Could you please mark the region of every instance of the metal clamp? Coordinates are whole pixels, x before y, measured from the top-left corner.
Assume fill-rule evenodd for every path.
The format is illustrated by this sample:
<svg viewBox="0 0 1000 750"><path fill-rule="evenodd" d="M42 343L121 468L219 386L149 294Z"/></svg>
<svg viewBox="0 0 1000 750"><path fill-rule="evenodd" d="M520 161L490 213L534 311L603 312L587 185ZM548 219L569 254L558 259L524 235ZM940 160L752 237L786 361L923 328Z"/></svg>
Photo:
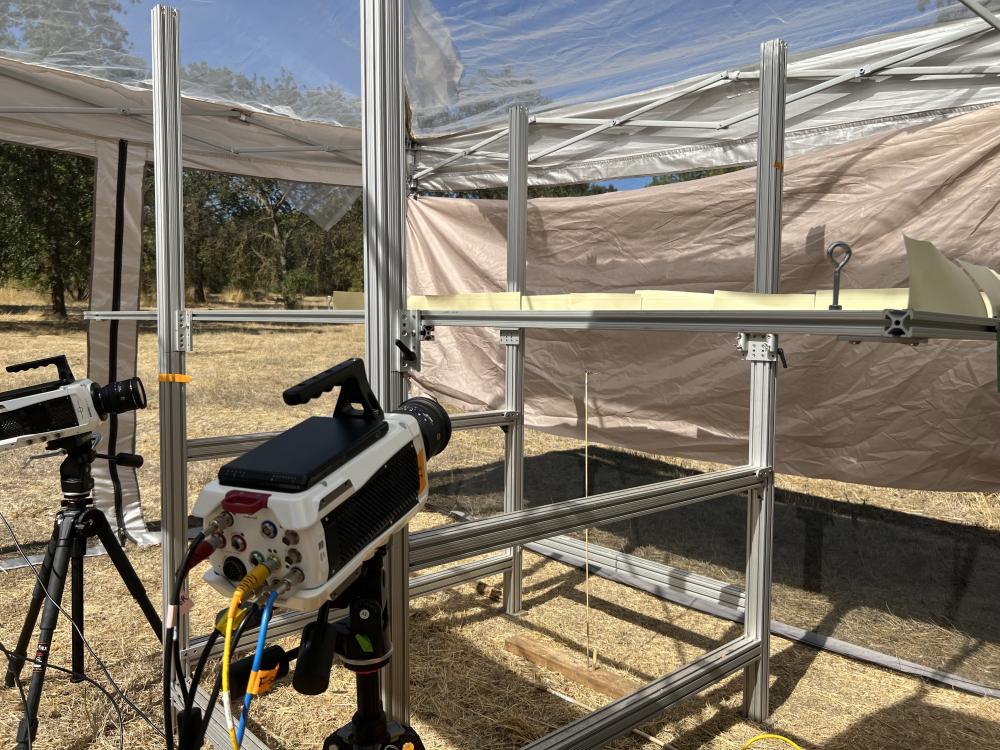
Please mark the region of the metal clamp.
<svg viewBox="0 0 1000 750"><path fill-rule="evenodd" d="M193 351L193 340L192 311L185 309L181 309L176 311L174 334L174 350L178 352L183 352L188 353Z"/></svg>
<svg viewBox="0 0 1000 750"><path fill-rule="evenodd" d="M840 282L841 271L845 267L852 257L852 249L846 242L840 241L836 241L826 248L826 256L830 261L833 267L833 281L832 302L828 309L833 310L841 310L842 306L839 304ZM840 256L835 256L835 252L838 248L843 250Z"/></svg>
<svg viewBox="0 0 1000 750"><path fill-rule="evenodd" d="M421 367L421 343L423 331L421 327L419 310L402 310L400 314L399 336L395 341L395 345L399 352L399 372L419 371Z"/></svg>
<svg viewBox="0 0 1000 750"><path fill-rule="evenodd" d="M516 346L522 343L522 329L500 329L500 342L504 345L512 345Z"/></svg>
<svg viewBox="0 0 1000 750"><path fill-rule="evenodd" d="M787 369L788 365L783 349L778 346L778 334L748 334L742 332L738 334L736 348L747 362L772 362L781 361L783 368Z"/></svg>

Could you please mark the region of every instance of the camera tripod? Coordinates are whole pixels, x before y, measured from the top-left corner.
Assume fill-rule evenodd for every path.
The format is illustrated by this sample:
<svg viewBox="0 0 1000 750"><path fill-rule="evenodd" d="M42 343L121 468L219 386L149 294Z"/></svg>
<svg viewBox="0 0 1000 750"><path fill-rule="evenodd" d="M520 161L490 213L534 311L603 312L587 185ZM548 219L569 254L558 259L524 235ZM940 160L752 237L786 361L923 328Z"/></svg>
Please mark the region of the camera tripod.
<svg viewBox="0 0 1000 750"><path fill-rule="evenodd" d="M106 458L122 465L135 467L141 465L141 456L122 453L112 457L96 454L92 432L47 442L47 449L64 451L66 455L60 467L60 481L63 498L46 550L19 638L5 675L5 687L14 687L27 659L27 649L41 611L41 624L24 714L18 728L16 750L27 750L37 731L37 717L53 635L57 625L67 574L71 572L72 666L72 682L81 682L84 674L84 560L88 538L97 537L158 638L162 638L161 620L104 514L95 507L92 492L94 484L91 469L94 458Z"/></svg>
<svg viewBox="0 0 1000 750"><path fill-rule="evenodd" d="M315 622L305 628L292 683L297 691L307 694L319 694L326 690L334 656L356 676L357 710L349 723L327 737L323 750L424 750L424 746L416 732L410 727L387 719L381 700L379 670L390 662L393 649L386 634L387 612L384 602L383 562L385 550L384 546L362 565L360 574L335 601L322 607ZM348 607L348 618L329 624L327 618L331 607Z"/></svg>

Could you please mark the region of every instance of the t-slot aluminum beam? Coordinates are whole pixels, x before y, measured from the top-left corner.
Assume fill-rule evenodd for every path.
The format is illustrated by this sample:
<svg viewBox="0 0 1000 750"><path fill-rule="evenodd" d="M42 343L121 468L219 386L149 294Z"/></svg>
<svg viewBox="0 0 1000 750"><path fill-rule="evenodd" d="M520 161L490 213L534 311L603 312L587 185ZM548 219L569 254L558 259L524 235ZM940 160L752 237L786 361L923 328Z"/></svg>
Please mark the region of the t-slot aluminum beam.
<svg viewBox="0 0 1000 750"><path fill-rule="evenodd" d="M515 104L509 111L509 122L507 254L506 288L508 292L525 293L527 228L527 201L529 121L527 107ZM508 513L523 510L524 438L524 383L525 335L522 329L503 333L501 337L505 344L505 410L517 413L517 419L506 428L504 460L504 511ZM506 612L511 615L520 614L522 607L522 551L518 545L507 550L512 562L509 573L505 575L504 598Z"/></svg>
<svg viewBox="0 0 1000 750"><path fill-rule="evenodd" d="M760 656L762 645L759 641L742 636L711 651L690 663L603 707L523 747L522 750L596 750L615 738L644 725L654 719L665 710L755 661Z"/></svg>
<svg viewBox="0 0 1000 750"><path fill-rule="evenodd" d="M417 570L609 522L622 520L761 487L770 471L769 467L744 466L580 498L415 533L410 538L411 561L413 569Z"/></svg>
<svg viewBox="0 0 1000 750"><path fill-rule="evenodd" d="M153 133L153 150L155 205L154 209L156 258L158 366L161 375L159 385L160 467L161 514L163 536L162 564L164 612L168 610L175 574L185 553L187 522L186 388L183 379L168 376L185 374L185 354L177 344L176 334L185 303L183 228L182 142L180 88L179 17L177 10L160 4L151 9ZM176 637L182 650L187 646L189 634L188 617L181 613L174 624Z"/></svg>
<svg viewBox="0 0 1000 750"><path fill-rule="evenodd" d="M532 551L558 560L565 557L583 560L588 553L592 568L603 568L609 571L630 575L667 588L679 595L687 595L697 597L738 610L743 610L745 606L745 592L742 586L722 582L715 579L672 566L644 559L637 556L591 543L588 551L583 540L567 536L560 536L530 544L528 548Z"/></svg>
<svg viewBox="0 0 1000 750"><path fill-rule="evenodd" d="M465 326L469 327L607 330L712 332L723 333L778 333L826 335L860 341L884 339L894 341L944 339L973 340L991 340L996 338L997 320L990 318L911 310L838 311L820 310L777 310L664 310L552 311L546 310L420 311L422 323L433 326Z"/></svg>
<svg viewBox="0 0 1000 750"><path fill-rule="evenodd" d="M450 567L442 570L410 578L409 590L411 599L432 593L497 573L507 574L511 570L512 558L508 553Z"/></svg>
<svg viewBox="0 0 1000 750"><path fill-rule="evenodd" d="M787 45L782 40L773 40L762 44L757 161L754 291L758 293L777 293L779 288L781 240L785 110L785 77L787 62ZM745 676L744 710L752 720L762 722L768 718L769 654L774 498L773 472L762 477L762 485L749 493L747 516L746 611L745 638L760 643L760 658L747 665ZM774 466L776 360L765 357L750 361L750 395L749 462L756 465Z"/></svg>
<svg viewBox="0 0 1000 750"><path fill-rule="evenodd" d="M189 309L193 323L276 323L299 324L361 324L365 322L363 310L316 310L242 309ZM156 320L156 311L150 310L116 311L84 311L84 319L104 321L114 320L147 321Z"/></svg>
<svg viewBox="0 0 1000 750"><path fill-rule="evenodd" d="M266 432L197 438L188 440L187 461L207 460L238 456L260 445L282 433L274 431ZM504 411L458 413L451 416L453 431L491 427L506 427L516 420L516 413Z"/></svg>
<svg viewBox="0 0 1000 750"><path fill-rule="evenodd" d="M406 168L403 60L403 0L361 0L363 169L365 318L366 364L374 393L385 410L395 409L405 397L406 384L394 342L398 338L405 298L405 234ZM408 724L408 540L406 526L390 539L386 564L387 596L390 641L393 647L393 659L383 671L382 690L387 714L393 719Z"/></svg>

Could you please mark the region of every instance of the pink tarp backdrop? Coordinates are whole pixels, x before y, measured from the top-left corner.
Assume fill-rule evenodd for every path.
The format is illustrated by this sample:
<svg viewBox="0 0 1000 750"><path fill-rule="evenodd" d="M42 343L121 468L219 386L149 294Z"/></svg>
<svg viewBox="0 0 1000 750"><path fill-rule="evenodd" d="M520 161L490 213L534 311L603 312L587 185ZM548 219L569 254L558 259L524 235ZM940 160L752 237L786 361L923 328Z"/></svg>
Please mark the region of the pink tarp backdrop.
<svg viewBox="0 0 1000 750"><path fill-rule="evenodd" d="M996 356L994 343L936 342L916 348L890 344L852 344L818 336L784 335L781 340L790 368L779 371L777 471L900 488L991 491L1000 488L1000 400L996 385ZM782 293L831 288L831 270L823 249L834 240L848 241L856 252L844 275L844 288L902 287L909 281L901 234L932 241L947 257L1000 268L996 250L1000 227L1000 106L929 125L879 136L787 160L781 265ZM591 370L591 440L662 454L739 464L747 462L748 368L735 351L735 336L672 333L528 331L526 347L526 422L529 428L581 437L584 370ZM751 290L755 170L749 169L703 180L583 198L534 199L528 203L527 293L622 292L653 288L711 292ZM438 294L504 290L506 202L420 197L408 205L408 281L411 294ZM503 407L503 353L496 330L438 328L435 342L425 343L419 385L454 406L472 411Z"/></svg>

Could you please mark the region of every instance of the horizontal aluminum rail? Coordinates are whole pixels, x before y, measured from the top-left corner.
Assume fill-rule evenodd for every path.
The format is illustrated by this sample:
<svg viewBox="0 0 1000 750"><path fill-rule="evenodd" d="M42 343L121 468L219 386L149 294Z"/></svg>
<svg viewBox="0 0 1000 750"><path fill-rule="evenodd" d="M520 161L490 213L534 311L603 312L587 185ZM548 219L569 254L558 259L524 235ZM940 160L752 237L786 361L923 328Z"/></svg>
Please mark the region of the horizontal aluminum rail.
<svg viewBox="0 0 1000 750"><path fill-rule="evenodd" d="M745 610L745 589L741 586L724 583L715 579L672 566L648 560L592 543L587 551L584 541L570 537L560 536L527 545L530 550L556 560L567 559L575 560L589 557L591 569L601 568L608 572L624 573L661 586L681 596L694 596L738 610Z"/></svg>
<svg viewBox="0 0 1000 750"><path fill-rule="evenodd" d="M240 309L196 309L188 309L193 323L214 323L237 322L265 323L326 324L364 324L364 314L363 310L330 310L324 309L296 310L244 308ZM118 311L102 311L84 311L84 319L98 321L156 321L156 310Z"/></svg>
<svg viewBox="0 0 1000 750"><path fill-rule="evenodd" d="M454 414L450 415L453 430L462 430L497 426L502 427L512 424L516 421L518 414L514 411L490 411L486 412L475 412Z"/></svg>
<svg viewBox="0 0 1000 750"><path fill-rule="evenodd" d="M439 591L486 576L511 570L512 560L511 555L505 554L450 567L443 570L410 578L409 591L411 599Z"/></svg>
<svg viewBox="0 0 1000 750"><path fill-rule="evenodd" d="M562 329L658 330L688 332L821 334L860 340L883 338L889 340L912 339L946 339L993 340L997 333L997 319L910 310L855 311L735 310L678 311L672 310L570 311L448 311L428 310L420 312L421 324L433 326L457 326L526 329L531 328Z"/></svg>
<svg viewBox="0 0 1000 750"><path fill-rule="evenodd" d="M762 475L767 469L745 466L580 498L415 533L410 536L410 554L411 570L418 570L600 524L621 520L731 494L762 486Z"/></svg>
<svg viewBox="0 0 1000 750"><path fill-rule="evenodd" d="M242 454L258 446L281 433L277 432L262 432L246 434L189 439L187 443L187 453L189 461L207 460L237 456Z"/></svg>
<svg viewBox="0 0 1000 750"><path fill-rule="evenodd" d="M281 433L275 431L189 439L187 445L188 461L209 460L237 456L254 448ZM492 411L455 414L451 416L453 430L460 430L481 428L497 426L501 427L512 423L516 418L516 412Z"/></svg>
<svg viewBox="0 0 1000 750"><path fill-rule="evenodd" d="M665 710L744 667L760 657L760 641L742 636L629 694L523 747L522 750L597 750L613 739L648 723Z"/></svg>

